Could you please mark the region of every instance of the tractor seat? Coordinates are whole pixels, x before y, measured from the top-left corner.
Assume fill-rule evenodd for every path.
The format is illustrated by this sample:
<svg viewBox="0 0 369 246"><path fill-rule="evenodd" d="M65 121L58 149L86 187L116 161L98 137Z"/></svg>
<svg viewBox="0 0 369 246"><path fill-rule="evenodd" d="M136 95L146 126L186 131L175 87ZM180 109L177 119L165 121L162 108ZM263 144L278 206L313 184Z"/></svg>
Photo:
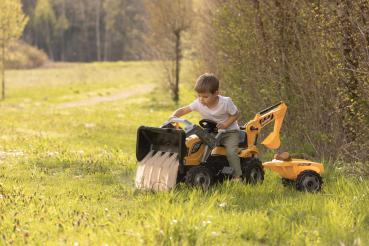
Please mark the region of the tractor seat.
<svg viewBox="0 0 369 246"><path fill-rule="evenodd" d="M241 130L239 135L240 136L239 147L247 147L247 136L245 131Z"/></svg>

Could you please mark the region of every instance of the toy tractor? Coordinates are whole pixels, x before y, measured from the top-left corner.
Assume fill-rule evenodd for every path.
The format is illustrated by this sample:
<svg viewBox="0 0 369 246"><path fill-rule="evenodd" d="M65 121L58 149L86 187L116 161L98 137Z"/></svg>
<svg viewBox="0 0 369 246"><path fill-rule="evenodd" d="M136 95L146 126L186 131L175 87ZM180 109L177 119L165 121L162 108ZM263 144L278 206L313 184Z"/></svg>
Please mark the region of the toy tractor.
<svg viewBox="0 0 369 246"><path fill-rule="evenodd" d="M168 190L174 187L178 182L184 182L191 186L198 186L206 189L216 182L220 182L232 176L233 170L229 165L226 156L226 151L224 147L219 145L219 139L224 132L216 128L216 123L205 119L201 120L198 126L184 119L177 118L173 118L159 127L152 127L142 126L138 128L137 137L136 156L139 163L136 175L135 184L138 189L161 191ZM239 156L241 161L242 179L247 183L255 184L263 181L264 177L264 172L262 163L257 157L259 152L256 146L258 142L258 137L261 130L270 123L274 121L274 126L273 130L261 143L271 149L277 149L280 145L280 140L279 135L282 124L287 108L284 102L279 103L257 113L253 119L240 128Z"/></svg>

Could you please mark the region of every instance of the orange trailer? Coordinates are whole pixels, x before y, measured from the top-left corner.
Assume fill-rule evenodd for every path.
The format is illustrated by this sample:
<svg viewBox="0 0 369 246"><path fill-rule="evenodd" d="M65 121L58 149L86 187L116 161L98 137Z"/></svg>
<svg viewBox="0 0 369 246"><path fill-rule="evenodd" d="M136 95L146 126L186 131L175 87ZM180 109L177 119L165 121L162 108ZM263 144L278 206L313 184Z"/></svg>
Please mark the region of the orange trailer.
<svg viewBox="0 0 369 246"><path fill-rule="evenodd" d="M320 191L323 183L320 174L324 172L324 168L323 164L303 159L292 159L287 151L277 155L276 154L272 161L263 163L263 167L266 169L269 169L277 173L281 176L283 185L293 185L294 183L296 189L302 191L315 192Z"/></svg>

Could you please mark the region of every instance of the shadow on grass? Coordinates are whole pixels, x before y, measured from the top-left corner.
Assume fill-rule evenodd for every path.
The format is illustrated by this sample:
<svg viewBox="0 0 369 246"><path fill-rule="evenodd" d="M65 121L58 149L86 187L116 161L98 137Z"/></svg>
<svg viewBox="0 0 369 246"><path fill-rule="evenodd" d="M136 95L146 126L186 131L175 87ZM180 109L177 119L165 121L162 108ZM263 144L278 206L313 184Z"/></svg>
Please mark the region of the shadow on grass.
<svg viewBox="0 0 369 246"><path fill-rule="evenodd" d="M24 164L30 169L36 168L37 172L39 172L49 176L61 175L73 178L74 179L79 179L96 184L107 185L122 185L134 188L134 175L136 166L132 157L133 156L120 152L111 152L103 154L99 153L82 154L71 152L62 153L57 156L36 156Z"/></svg>
<svg viewBox="0 0 369 246"><path fill-rule="evenodd" d="M110 170L106 163L94 160L63 160L41 159L36 159L33 164L42 172L48 175L52 175L56 173L62 172L67 173L71 175L89 175L99 173L108 173Z"/></svg>

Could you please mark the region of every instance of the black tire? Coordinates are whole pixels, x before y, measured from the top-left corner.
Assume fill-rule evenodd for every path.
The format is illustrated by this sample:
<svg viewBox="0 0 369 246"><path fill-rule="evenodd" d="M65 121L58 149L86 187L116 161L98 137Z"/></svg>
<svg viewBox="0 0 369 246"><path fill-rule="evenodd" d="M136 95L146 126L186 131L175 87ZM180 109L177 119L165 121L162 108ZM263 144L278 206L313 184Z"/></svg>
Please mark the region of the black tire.
<svg viewBox="0 0 369 246"><path fill-rule="evenodd" d="M260 160L256 158L250 158L248 159L241 159L242 177L244 181L245 182L249 184L259 184L263 182L264 178L264 170L262 164Z"/></svg>
<svg viewBox="0 0 369 246"><path fill-rule="evenodd" d="M293 180L288 179L284 178L282 178L281 181L284 187L285 186L286 187L294 185L295 181Z"/></svg>
<svg viewBox="0 0 369 246"><path fill-rule="evenodd" d="M321 177L317 172L310 170L306 170L302 172L297 176L297 177L295 186L297 190L301 191L310 192L317 192L321 190L323 182Z"/></svg>
<svg viewBox="0 0 369 246"><path fill-rule="evenodd" d="M185 183L190 186L193 187L200 187L204 190L207 190L214 182L214 176L212 172L209 168L202 166L198 166L192 168L187 171L185 178Z"/></svg>

